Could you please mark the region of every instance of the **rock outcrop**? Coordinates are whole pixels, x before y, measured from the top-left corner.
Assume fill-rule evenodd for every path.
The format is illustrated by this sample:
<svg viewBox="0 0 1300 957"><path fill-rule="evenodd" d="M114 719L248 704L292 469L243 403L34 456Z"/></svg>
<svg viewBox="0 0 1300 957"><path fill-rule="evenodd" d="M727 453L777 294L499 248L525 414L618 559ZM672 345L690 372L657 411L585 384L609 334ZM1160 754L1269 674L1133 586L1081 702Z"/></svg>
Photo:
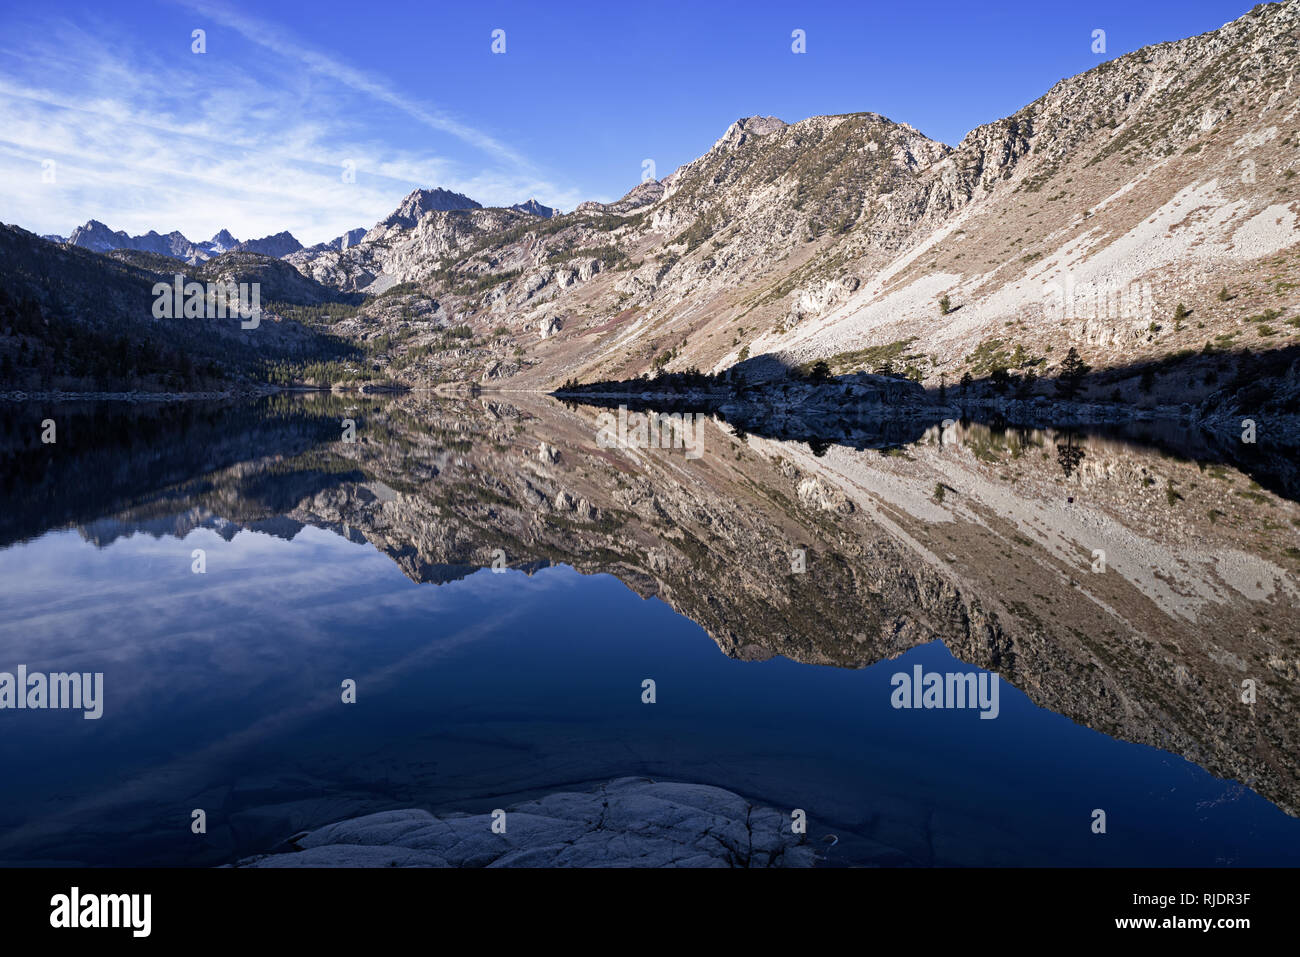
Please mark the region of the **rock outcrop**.
<svg viewBox="0 0 1300 957"><path fill-rule="evenodd" d="M623 777L590 792L561 792L504 809L505 833L493 833L493 813L436 815L417 809L382 812L332 824L292 838L286 851L241 860L236 867L727 867L735 868L810 867L817 861L813 848L791 830L789 814L756 805L729 791L709 786Z"/></svg>
<svg viewBox="0 0 1300 957"><path fill-rule="evenodd" d="M302 249L302 244L286 230L276 234L259 239L249 240L241 243L235 248L240 251L259 254L277 258L281 258Z"/></svg>

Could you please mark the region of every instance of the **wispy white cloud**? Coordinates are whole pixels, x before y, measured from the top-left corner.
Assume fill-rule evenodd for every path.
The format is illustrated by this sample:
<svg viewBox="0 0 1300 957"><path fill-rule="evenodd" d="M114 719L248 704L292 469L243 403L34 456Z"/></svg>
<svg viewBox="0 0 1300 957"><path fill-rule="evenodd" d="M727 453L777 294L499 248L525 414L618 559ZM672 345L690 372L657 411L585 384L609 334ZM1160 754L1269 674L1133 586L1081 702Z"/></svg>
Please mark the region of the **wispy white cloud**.
<svg viewBox="0 0 1300 957"><path fill-rule="evenodd" d="M204 239L225 227L243 239L289 229L308 245L381 219L412 187L437 185L463 192L488 205L503 205L533 196L568 209L584 198L576 189L557 187L507 145L391 88L381 80L295 42L287 33L228 11L215 13L204 7L205 16L225 24L272 54L261 71L229 58L207 57L198 71L190 61L167 61L105 23L85 24L53 20L30 32L20 48L0 47L0 217L39 232L65 233L91 217L128 232L179 229L192 239ZM402 124L384 122L383 112L416 120L425 132L418 138L387 135ZM450 137L447 150L429 149L430 132ZM42 182L43 161L55 161L55 182ZM355 182L343 181L347 162L356 168Z"/></svg>
<svg viewBox="0 0 1300 957"><path fill-rule="evenodd" d="M446 113L394 89L381 78L356 68L328 54L297 41L272 23L237 12L221 4L188 0L176 0L179 4L201 14L207 19L238 32L246 39L286 59L292 60L321 76L328 77L376 100L392 106L433 130L450 134L483 151L522 169L530 168L531 164L519 153L491 136L453 118Z"/></svg>

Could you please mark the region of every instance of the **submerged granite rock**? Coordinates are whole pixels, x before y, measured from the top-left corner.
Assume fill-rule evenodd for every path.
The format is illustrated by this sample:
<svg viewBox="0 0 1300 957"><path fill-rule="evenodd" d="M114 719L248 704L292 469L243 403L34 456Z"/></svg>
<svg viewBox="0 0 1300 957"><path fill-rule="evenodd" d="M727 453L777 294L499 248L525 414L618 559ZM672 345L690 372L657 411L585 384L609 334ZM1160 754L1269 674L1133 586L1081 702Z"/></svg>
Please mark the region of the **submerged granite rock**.
<svg viewBox="0 0 1300 957"><path fill-rule="evenodd" d="M718 787L629 777L617 779L590 793L561 792L516 805L505 812L505 833L493 833L493 813L435 815L420 809L387 811L338 822L291 839L288 851L249 857L235 867L806 867L816 864L816 853L802 835L792 833L790 815L774 809L755 806L744 798Z"/></svg>

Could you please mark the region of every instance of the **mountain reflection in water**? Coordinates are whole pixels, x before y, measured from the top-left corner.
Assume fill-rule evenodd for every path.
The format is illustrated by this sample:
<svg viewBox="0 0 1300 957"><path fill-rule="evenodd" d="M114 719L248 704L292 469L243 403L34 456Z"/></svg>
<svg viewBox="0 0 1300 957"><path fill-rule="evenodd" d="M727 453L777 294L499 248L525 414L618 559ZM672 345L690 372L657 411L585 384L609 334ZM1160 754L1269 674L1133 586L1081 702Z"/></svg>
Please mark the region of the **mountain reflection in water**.
<svg viewBox="0 0 1300 957"><path fill-rule="evenodd" d="M812 839L838 834L829 864L1281 864L1295 861L1300 839L1296 728L1299 541L1294 456L1152 423L1120 435L921 421L705 419L698 459L671 449L598 448L595 408L517 395L460 400L281 397L245 404L7 406L0 409L0 669L104 671L105 718L94 722L55 712L1 712L0 862L216 864L268 849L294 832L367 811L410 806L481 812L516 799L634 774L718 785L774 807L807 809ZM987 669L1001 676L1000 714L890 707L892 674ZM190 834L191 809L207 810L209 834ZM358 705L338 702L342 679L358 681ZM40 444L42 419L58 421L58 442ZM1107 810L1108 834L1091 833L1091 813ZM657 703L641 704L643 679L656 680ZM206 573L193 574L194 550L203 549ZM357 440L341 441L349 417Z"/></svg>

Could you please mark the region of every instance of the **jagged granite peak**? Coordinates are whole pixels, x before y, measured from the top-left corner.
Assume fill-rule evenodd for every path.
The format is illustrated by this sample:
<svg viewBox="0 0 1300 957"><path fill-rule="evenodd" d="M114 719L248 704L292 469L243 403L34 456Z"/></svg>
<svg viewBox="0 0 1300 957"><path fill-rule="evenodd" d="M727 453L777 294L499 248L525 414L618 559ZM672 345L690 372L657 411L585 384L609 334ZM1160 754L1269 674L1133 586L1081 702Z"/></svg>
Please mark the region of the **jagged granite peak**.
<svg viewBox="0 0 1300 957"><path fill-rule="evenodd" d="M40 237L52 243L61 244L67 242L67 238L56 234L45 234Z"/></svg>
<svg viewBox="0 0 1300 957"><path fill-rule="evenodd" d="M693 161L680 167L662 180L665 190L671 193L684 174L691 168L718 154L736 150L757 138L786 128L791 125L776 117L751 116L734 121L723 134L704 155Z"/></svg>
<svg viewBox="0 0 1300 957"><path fill-rule="evenodd" d="M73 231L67 243L101 253L106 253L119 249L156 253L192 263L209 258L210 254L206 246L193 243L177 230L164 235L152 230L137 236L130 236L124 231L114 231L100 221L92 220Z"/></svg>
<svg viewBox="0 0 1300 957"><path fill-rule="evenodd" d="M544 218L550 218L558 214L558 210L541 204L534 198L529 198L526 202L513 205L507 208L517 211L531 214Z"/></svg>
<svg viewBox="0 0 1300 957"><path fill-rule="evenodd" d="M105 252L119 248L135 248L131 245L132 239L125 231L114 231L105 224L97 220L91 219L82 226L75 228L67 239L70 244L98 252Z"/></svg>
<svg viewBox="0 0 1300 957"><path fill-rule="evenodd" d="M142 238L141 247L147 251L156 252L167 255L172 255L178 258L186 258L194 255L198 247L177 230L164 235L151 230Z"/></svg>
<svg viewBox="0 0 1300 957"><path fill-rule="evenodd" d="M440 188L428 189L419 188L413 191L405 197L394 212L377 224L372 231L394 227L405 228L413 227L424 214L431 211L473 210L482 208L481 204L462 194Z"/></svg>
<svg viewBox="0 0 1300 957"><path fill-rule="evenodd" d="M235 248L239 245L239 240L234 237L227 229L222 229L208 241L207 246L210 252L215 255L228 251Z"/></svg>
<svg viewBox="0 0 1300 957"><path fill-rule="evenodd" d="M235 248L241 251L252 252L280 258L299 251L304 248L300 242L287 231L282 231L273 235L238 244Z"/></svg>

